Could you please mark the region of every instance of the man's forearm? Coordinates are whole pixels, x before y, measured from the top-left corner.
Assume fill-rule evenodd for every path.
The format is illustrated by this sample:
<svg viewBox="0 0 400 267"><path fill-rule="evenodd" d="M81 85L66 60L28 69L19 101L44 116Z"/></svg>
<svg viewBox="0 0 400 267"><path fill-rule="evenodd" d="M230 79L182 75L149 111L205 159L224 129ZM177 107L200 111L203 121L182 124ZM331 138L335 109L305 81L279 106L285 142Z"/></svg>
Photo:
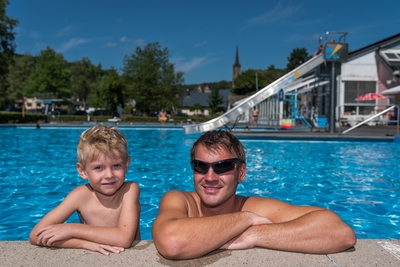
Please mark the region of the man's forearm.
<svg viewBox="0 0 400 267"><path fill-rule="evenodd" d="M332 253L339 252L349 248L355 244L356 238L353 230L347 225L333 212L326 210L319 210L311 212L292 221L265 225L251 227L248 231L250 236L255 239L254 245L279 250L317 254Z"/></svg>
<svg viewBox="0 0 400 267"><path fill-rule="evenodd" d="M254 224L254 215L249 212L238 212L234 213L207 217L175 219L167 223L155 232L153 238L159 252L165 257L171 259L185 259L198 257L219 248L229 240L243 232Z"/></svg>

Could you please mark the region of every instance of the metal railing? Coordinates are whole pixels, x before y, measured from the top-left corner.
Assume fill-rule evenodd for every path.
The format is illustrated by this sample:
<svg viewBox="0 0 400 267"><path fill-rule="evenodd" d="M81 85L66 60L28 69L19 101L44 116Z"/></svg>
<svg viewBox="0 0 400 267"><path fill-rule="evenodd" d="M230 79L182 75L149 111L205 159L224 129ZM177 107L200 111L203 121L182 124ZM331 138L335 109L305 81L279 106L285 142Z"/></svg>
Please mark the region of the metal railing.
<svg viewBox="0 0 400 267"><path fill-rule="evenodd" d="M398 105L393 105L389 107L382 111L372 115L366 119L361 121L358 124L356 121L356 125L352 126L348 129L342 132L340 132L340 127L339 130L339 134L345 134L361 126L370 122L375 122L376 120L375 119L388 112L397 108L396 112L397 112L396 116L397 120L386 120L387 123L396 122L396 135L399 135L399 120L400 110ZM341 109L347 106L374 106L372 107L381 106L385 106L387 107L389 105L373 104L359 104L355 103L353 104L345 104L339 107L339 114L341 114ZM342 117L339 117L339 126L342 119ZM353 116L361 116L359 115L350 115Z"/></svg>

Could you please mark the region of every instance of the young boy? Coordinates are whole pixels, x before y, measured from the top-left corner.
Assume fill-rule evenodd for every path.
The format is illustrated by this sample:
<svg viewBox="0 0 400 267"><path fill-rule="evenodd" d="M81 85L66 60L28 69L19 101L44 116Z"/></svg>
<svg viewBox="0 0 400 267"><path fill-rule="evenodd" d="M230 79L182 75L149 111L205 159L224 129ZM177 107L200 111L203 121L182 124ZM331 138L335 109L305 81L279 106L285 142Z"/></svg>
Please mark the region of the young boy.
<svg viewBox="0 0 400 267"><path fill-rule="evenodd" d="M133 240L140 240L139 217L140 213L139 188L135 182L125 182L125 176L128 170L130 160L125 137L115 128L100 125L96 125L83 132L78 143L77 152L78 161L76 167L79 174L83 179L87 179L89 183L76 188L68 194L61 204L47 214L33 229L30 234L30 243L35 245L52 247L71 248L80 248L99 252L105 255L111 253L119 253L131 246ZM64 223L76 210L82 223Z"/></svg>

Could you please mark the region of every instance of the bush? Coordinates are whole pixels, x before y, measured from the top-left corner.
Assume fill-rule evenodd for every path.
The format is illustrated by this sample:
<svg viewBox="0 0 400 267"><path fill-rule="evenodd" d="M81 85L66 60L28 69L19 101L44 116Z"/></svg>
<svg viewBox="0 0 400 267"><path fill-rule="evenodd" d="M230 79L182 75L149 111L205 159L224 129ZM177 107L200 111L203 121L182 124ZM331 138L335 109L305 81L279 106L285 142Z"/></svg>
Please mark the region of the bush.
<svg viewBox="0 0 400 267"><path fill-rule="evenodd" d="M0 112L0 123L36 123L40 121L44 122L48 121L46 119L46 115L42 114L25 114L22 117L22 113L18 112Z"/></svg>

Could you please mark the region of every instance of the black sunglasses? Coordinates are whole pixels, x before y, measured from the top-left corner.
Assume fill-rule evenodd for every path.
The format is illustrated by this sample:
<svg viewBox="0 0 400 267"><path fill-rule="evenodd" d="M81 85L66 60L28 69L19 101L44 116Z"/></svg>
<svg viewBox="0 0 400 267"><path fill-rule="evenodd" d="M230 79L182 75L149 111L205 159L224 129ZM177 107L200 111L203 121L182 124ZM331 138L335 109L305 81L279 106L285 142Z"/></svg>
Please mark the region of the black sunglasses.
<svg viewBox="0 0 400 267"><path fill-rule="evenodd" d="M244 163L245 162L237 158L230 158L232 159L227 159L216 162L210 163L204 162L199 160L191 159L190 163L193 171L205 174L207 173L210 167L211 167L216 174L219 174L224 173L230 171L234 169L236 163L240 162Z"/></svg>

